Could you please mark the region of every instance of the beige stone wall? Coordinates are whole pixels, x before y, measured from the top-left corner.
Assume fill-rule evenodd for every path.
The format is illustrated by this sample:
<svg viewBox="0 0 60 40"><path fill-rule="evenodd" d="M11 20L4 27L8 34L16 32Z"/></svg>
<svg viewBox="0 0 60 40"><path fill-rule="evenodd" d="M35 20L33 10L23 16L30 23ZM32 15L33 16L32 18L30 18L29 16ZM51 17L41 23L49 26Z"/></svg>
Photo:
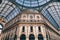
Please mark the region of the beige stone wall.
<svg viewBox="0 0 60 40"><path fill-rule="evenodd" d="M18 15L9 22L7 23L6 24L2 33L1 39L3 40L7 37L9 37L9 40L13 40L16 33L17 37L17 40L20 40L21 35L24 34L26 35L26 40L29 40L29 35L32 34L34 35L35 39L36 40L38 40L38 34L41 34L42 35L44 40L48 40L46 39L51 40L60 40L60 35L58 30L54 28L55 27L51 25L48 20L45 19L41 14L37 12L27 11L23 11L22 13ZM31 28L30 30L31 26L33 27L33 32L31 32ZM22 32L23 28L24 25L25 29L24 32ZM41 31L39 33L39 28L38 28L39 26ZM48 38L46 38L46 35L48 35ZM31 16L32 16L32 17L31 18ZM32 21L31 22L31 20L32 20Z"/></svg>
<svg viewBox="0 0 60 40"><path fill-rule="evenodd" d="M18 39L16 40L20 40L20 36L23 34L27 35L26 36L26 40L29 40L29 35L32 34L35 36L35 40L38 40L38 34L44 35L42 34L43 33L38 31L38 29L39 25L40 27L41 28L41 25L39 24L19 24L17 35L18 35ZM25 28L25 32L22 32L23 25ZM33 28L33 32L29 32L31 31L30 27L32 26ZM43 29L41 29L41 30L42 30Z"/></svg>
<svg viewBox="0 0 60 40"><path fill-rule="evenodd" d="M48 26L45 27L46 33L50 38L50 40L60 40L60 35L49 28L48 27Z"/></svg>
<svg viewBox="0 0 60 40"><path fill-rule="evenodd" d="M11 28L13 29L7 30L4 34L3 32L1 38L2 36L2 40L6 38L7 37L8 39L8 36L10 40L13 40L15 34L16 28Z"/></svg>

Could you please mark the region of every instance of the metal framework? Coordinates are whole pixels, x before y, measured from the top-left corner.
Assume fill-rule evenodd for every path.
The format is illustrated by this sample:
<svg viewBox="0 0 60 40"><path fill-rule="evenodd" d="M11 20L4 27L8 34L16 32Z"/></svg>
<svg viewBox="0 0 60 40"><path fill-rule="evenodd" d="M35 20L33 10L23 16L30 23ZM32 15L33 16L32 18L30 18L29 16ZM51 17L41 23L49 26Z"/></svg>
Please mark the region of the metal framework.
<svg viewBox="0 0 60 40"><path fill-rule="evenodd" d="M18 8L12 3L8 1L5 1L3 0L1 4L0 5L0 17L1 17L7 22L10 20L20 12L19 8ZM17 14L16 15L16 13L17 13ZM12 15L13 15L13 16L12 17Z"/></svg>
<svg viewBox="0 0 60 40"><path fill-rule="evenodd" d="M49 14L53 17L53 19L55 20L55 22L52 21L54 26L55 25L56 27L58 27L57 24L59 25L60 28L60 2L53 2L48 5L45 8L43 8L42 12L44 12L44 11L48 11L49 13L47 14L47 12L46 13L43 13L44 16L46 14L48 15ZM50 18L49 20L50 20L51 23L51 20L50 19L52 19ZM58 23L56 24L56 23ZM48 17L49 18L49 17Z"/></svg>
<svg viewBox="0 0 60 40"><path fill-rule="evenodd" d="M58 28L60 27L59 23L60 24L60 7L59 7L60 6L60 2L58 2L59 0L53 0L53 1L52 0L2 0L2 3L0 4L0 17L2 17L6 22L10 21L13 18L18 14L21 12L22 9L28 9L31 8L31 9L41 10L41 8L43 8L41 12L42 12L42 13L52 24ZM47 15L47 16L44 15ZM19 8L21 8L19 9ZM48 16L48 18L47 17ZM17 6L16 6L17 5ZM48 16L49 15L49 16Z"/></svg>

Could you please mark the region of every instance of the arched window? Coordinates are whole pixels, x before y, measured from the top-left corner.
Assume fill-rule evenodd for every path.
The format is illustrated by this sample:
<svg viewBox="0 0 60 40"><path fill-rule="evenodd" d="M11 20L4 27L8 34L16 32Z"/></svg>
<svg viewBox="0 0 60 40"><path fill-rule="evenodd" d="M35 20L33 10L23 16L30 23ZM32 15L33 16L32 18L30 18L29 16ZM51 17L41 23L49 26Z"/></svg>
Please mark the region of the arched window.
<svg viewBox="0 0 60 40"><path fill-rule="evenodd" d="M25 26L23 26L22 31L23 33L25 30Z"/></svg>
<svg viewBox="0 0 60 40"><path fill-rule="evenodd" d="M39 19L39 16L36 17Z"/></svg>
<svg viewBox="0 0 60 40"><path fill-rule="evenodd" d="M33 19L32 21L33 17L34 16L30 16L30 22L33 22Z"/></svg>
<svg viewBox="0 0 60 40"><path fill-rule="evenodd" d="M26 40L26 36L23 34L20 36L20 40Z"/></svg>
<svg viewBox="0 0 60 40"><path fill-rule="evenodd" d="M33 22L33 20L30 20L30 22Z"/></svg>
<svg viewBox="0 0 60 40"><path fill-rule="evenodd" d="M29 35L29 40L35 40L35 36L32 34Z"/></svg>
<svg viewBox="0 0 60 40"><path fill-rule="evenodd" d="M32 33L33 31L33 27L31 25L30 29Z"/></svg>
<svg viewBox="0 0 60 40"><path fill-rule="evenodd" d="M41 32L41 29L39 25L38 27L38 31Z"/></svg>
<svg viewBox="0 0 60 40"><path fill-rule="evenodd" d="M30 16L31 20L33 17L34 16Z"/></svg>
<svg viewBox="0 0 60 40"><path fill-rule="evenodd" d="M38 36L38 40L43 40L43 37L40 33Z"/></svg>

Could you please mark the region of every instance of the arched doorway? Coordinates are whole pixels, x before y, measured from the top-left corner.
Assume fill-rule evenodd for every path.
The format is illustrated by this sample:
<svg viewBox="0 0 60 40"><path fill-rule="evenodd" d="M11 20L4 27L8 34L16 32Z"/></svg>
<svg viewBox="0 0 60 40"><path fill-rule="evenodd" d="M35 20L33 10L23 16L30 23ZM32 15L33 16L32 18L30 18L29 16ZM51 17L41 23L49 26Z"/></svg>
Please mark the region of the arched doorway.
<svg viewBox="0 0 60 40"><path fill-rule="evenodd" d="M35 38L33 34L30 34L29 36L29 40L35 40Z"/></svg>
<svg viewBox="0 0 60 40"><path fill-rule="evenodd" d="M38 40L43 40L43 37L40 33L38 36Z"/></svg>
<svg viewBox="0 0 60 40"><path fill-rule="evenodd" d="M20 36L20 40L26 40L26 36L23 34Z"/></svg>

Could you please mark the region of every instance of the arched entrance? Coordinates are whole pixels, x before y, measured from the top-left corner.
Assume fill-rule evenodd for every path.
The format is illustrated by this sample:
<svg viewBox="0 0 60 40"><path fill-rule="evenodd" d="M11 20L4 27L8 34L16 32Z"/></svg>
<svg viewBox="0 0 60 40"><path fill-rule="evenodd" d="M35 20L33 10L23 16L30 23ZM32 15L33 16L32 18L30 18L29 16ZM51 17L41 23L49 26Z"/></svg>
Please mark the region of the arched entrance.
<svg viewBox="0 0 60 40"><path fill-rule="evenodd" d="M38 36L38 40L43 40L43 37L40 33Z"/></svg>
<svg viewBox="0 0 60 40"><path fill-rule="evenodd" d="M20 40L26 40L26 36L23 34L20 36Z"/></svg>
<svg viewBox="0 0 60 40"><path fill-rule="evenodd" d="M30 34L29 36L29 40L35 40L35 38L33 34Z"/></svg>

